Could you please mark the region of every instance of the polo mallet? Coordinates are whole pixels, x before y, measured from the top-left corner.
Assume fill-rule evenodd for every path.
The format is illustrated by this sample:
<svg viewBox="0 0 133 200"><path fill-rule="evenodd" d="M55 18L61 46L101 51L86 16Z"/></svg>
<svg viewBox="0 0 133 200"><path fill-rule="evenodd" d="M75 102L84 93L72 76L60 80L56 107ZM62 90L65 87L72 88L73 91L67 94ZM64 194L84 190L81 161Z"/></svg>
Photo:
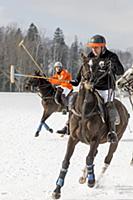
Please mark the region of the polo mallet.
<svg viewBox="0 0 133 200"><path fill-rule="evenodd" d="M27 49L23 43L24 43L24 40L22 40L19 44L18 46L23 48L28 55L31 59L37 68L38 68L41 73L43 73L43 72L41 68L38 63L37 63L33 57Z"/></svg>
<svg viewBox="0 0 133 200"><path fill-rule="evenodd" d="M44 79L48 80L52 78L44 76L39 76L35 75L25 74L15 73L14 65L11 65L10 68L10 81L11 83L15 83L15 76L19 77L23 77L32 78ZM67 82L70 80L57 80L60 82ZM53 77L52 79L54 79Z"/></svg>
<svg viewBox="0 0 133 200"><path fill-rule="evenodd" d="M50 79L49 77L41 76L32 75L24 74L15 73L14 65L11 65L10 68L10 82L13 83L15 82L15 76L20 77L25 77L34 78L47 79L47 80Z"/></svg>

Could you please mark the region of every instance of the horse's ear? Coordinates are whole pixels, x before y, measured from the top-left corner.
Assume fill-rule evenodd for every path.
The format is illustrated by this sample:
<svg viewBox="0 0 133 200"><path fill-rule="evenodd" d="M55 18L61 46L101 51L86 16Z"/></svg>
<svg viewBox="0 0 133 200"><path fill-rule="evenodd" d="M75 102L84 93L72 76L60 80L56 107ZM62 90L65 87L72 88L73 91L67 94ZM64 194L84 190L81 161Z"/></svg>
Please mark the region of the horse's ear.
<svg viewBox="0 0 133 200"><path fill-rule="evenodd" d="M36 70L35 73L36 76L39 76L40 75L40 71L38 70Z"/></svg>
<svg viewBox="0 0 133 200"><path fill-rule="evenodd" d="M81 53L81 58L83 59L83 63L87 63L89 60L87 56L88 55L86 55L83 53Z"/></svg>
<svg viewBox="0 0 133 200"><path fill-rule="evenodd" d="M43 73L43 76L46 77L45 73Z"/></svg>

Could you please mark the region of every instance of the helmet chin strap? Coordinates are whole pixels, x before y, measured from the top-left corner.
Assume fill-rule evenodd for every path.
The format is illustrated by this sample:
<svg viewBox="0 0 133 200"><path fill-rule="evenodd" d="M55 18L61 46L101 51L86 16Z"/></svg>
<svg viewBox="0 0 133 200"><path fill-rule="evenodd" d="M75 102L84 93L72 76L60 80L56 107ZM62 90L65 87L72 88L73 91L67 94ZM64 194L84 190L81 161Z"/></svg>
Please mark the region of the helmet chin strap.
<svg viewBox="0 0 133 200"><path fill-rule="evenodd" d="M59 76L62 70L58 71L57 74L59 74Z"/></svg>
<svg viewBox="0 0 133 200"><path fill-rule="evenodd" d="M104 54L107 48L106 47L102 47L101 55L102 54Z"/></svg>
<svg viewBox="0 0 133 200"><path fill-rule="evenodd" d="M97 58L101 56L99 55L103 55L105 52L107 48L105 47L101 47L101 52L98 56L97 54Z"/></svg>

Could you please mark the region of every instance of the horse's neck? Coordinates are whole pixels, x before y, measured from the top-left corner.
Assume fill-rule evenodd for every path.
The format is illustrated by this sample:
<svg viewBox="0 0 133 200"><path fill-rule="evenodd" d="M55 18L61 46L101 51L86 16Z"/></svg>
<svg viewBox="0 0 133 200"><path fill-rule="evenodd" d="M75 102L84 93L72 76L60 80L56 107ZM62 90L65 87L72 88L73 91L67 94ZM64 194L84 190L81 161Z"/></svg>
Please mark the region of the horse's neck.
<svg viewBox="0 0 133 200"><path fill-rule="evenodd" d="M82 112L82 108L84 101L86 92L84 87L82 85L78 93L76 101L76 105L75 103L76 107L75 105L76 110L80 111L81 112Z"/></svg>
<svg viewBox="0 0 133 200"><path fill-rule="evenodd" d="M45 83L39 86L39 92L40 92L42 97L52 97L54 94L54 89L50 83Z"/></svg>
<svg viewBox="0 0 133 200"><path fill-rule="evenodd" d="M88 113L89 113L96 108L97 101L96 98L95 94L89 90L84 88L85 87L81 88L78 94L76 106L75 108L81 113L83 114Z"/></svg>

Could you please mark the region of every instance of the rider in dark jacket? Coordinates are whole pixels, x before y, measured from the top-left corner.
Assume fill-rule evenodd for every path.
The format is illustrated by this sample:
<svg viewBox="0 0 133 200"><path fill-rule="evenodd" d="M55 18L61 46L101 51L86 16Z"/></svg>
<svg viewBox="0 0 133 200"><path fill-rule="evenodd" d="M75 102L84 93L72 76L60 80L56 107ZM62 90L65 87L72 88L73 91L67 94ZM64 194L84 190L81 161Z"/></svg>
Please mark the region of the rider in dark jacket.
<svg viewBox="0 0 133 200"><path fill-rule="evenodd" d="M96 83L95 84L95 88L99 90L107 90L111 88L114 89L115 87L115 80L114 82L112 79L112 74L114 80L117 78L114 76L118 75L122 75L124 73L124 69L116 54L110 51L105 48L104 49L103 53L101 53L99 57L96 57L93 52L89 53L88 58L90 67L91 67L92 72L93 80L90 81L92 81L100 78L105 72L106 74ZM72 79L71 83L75 86L76 86L80 83L82 76L82 65L79 71L75 80L73 81ZM111 73L106 73L108 71L109 70L113 72Z"/></svg>
<svg viewBox="0 0 133 200"><path fill-rule="evenodd" d="M117 55L106 48L106 41L104 37L100 35L96 35L92 37L87 45L89 47L93 50L88 54L88 63L92 72L92 76L91 81L93 84L95 89L97 89L99 93L103 98L108 112L109 124L109 129L108 138L107 138L109 142L117 142L118 138L117 137L115 125L115 118L116 110L113 102L114 98L115 83L116 75L123 75L124 71L124 69ZM73 86L78 86L82 79L82 65L79 71L75 80L70 81Z"/></svg>

